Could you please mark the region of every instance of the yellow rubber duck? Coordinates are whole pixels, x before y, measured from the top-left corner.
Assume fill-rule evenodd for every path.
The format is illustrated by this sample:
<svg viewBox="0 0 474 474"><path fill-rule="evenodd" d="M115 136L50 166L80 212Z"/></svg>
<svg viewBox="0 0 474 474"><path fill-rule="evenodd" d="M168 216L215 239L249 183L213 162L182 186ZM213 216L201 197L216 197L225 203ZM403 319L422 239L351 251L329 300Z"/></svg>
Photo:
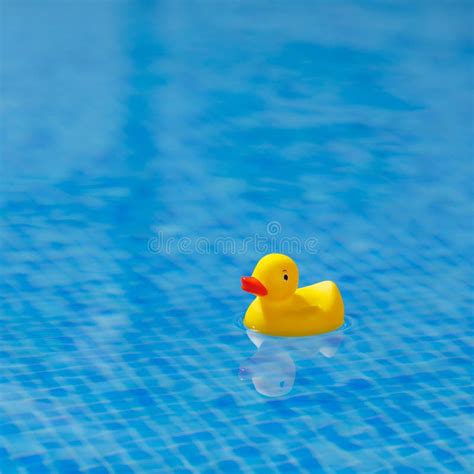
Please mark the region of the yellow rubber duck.
<svg viewBox="0 0 474 474"><path fill-rule="evenodd" d="M344 321L344 304L340 293L335 283L331 281L325 281L298 289L298 279L299 275L296 263L289 256L274 253L264 256L257 264L251 277L241 277L242 289L257 296L247 310L244 320L244 325L248 328L266 334L276 336L306 336L326 333L341 327Z"/></svg>

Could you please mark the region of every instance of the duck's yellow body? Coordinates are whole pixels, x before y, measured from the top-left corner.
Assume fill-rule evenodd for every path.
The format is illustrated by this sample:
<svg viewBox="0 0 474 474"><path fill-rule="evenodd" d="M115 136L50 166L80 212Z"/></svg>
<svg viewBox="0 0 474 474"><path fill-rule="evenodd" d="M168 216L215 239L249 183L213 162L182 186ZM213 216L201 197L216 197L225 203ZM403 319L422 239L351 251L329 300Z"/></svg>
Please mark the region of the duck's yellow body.
<svg viewBox="0 0 474 474"><path fill-rule="evenodd" d="M335 283L326 281L298 289L298 270L294 261L286 255L278 254L268 254L258 262L251 277L242 277L242 288L256 295L255 299L248 308L244 319L244 325L248 328L263 333L275 336L306 336L326 333L341 327L344 321L344 304L340 293Z"/></svg>

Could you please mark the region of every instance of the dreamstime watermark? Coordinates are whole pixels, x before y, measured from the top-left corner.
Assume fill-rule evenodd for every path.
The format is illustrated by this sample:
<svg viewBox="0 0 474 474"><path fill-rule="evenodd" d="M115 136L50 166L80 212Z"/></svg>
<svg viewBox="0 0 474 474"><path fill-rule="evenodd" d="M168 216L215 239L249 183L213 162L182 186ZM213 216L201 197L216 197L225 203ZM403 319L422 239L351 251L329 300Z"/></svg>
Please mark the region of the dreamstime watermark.
<svg viewBox="0 0 474 474"><path fill-rule="evenodd" d="M282 227L280 223L276 221L270 221L266 227L266 234L254 234L243 239L238 239L227 236L222 236L214 238L202 237L192 237L187 236L179 237L167 237L160 231L148 241L148 250L154 254L172 254L177 253L186 255L195 254L199 254L203 255L208 254L241 255L250 252L263 253L271 253L298 254L302 253L315 254L319 253L319 242L317 238L311 237L303 239L298 237L290 237L282 236Z"/></svg>

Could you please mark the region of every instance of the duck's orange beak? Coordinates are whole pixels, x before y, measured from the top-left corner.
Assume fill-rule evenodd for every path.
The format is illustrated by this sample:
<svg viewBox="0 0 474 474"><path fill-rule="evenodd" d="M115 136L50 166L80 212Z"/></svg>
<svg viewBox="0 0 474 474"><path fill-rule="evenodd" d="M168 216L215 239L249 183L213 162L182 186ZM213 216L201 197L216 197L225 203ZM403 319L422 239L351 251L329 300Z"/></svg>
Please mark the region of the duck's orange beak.
<svg viewBox="0 0 474 474"><path fill-rule="evenodd" d="M241 277L242 289L245 291L249 292L258 296L264 296L268 294L268 292L266 288L257 278L253 277Z"/></svg>

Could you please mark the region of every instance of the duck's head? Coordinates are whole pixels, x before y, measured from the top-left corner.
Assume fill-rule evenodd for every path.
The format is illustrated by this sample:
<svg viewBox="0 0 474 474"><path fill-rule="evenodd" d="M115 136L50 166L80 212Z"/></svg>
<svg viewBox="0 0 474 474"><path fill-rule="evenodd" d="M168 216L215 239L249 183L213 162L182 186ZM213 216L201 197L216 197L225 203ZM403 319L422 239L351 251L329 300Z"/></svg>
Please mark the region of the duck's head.
<svg viewBox="0 0 474 474"><path fill-rule="evenodd" d="M268 254L261 259L257 264L251 277L241 277L242 289L265 299L269 301L276 301L283 300L290 297L296 290L298 286L298 269L296 263L288 256L281 254Z"/></svg>

